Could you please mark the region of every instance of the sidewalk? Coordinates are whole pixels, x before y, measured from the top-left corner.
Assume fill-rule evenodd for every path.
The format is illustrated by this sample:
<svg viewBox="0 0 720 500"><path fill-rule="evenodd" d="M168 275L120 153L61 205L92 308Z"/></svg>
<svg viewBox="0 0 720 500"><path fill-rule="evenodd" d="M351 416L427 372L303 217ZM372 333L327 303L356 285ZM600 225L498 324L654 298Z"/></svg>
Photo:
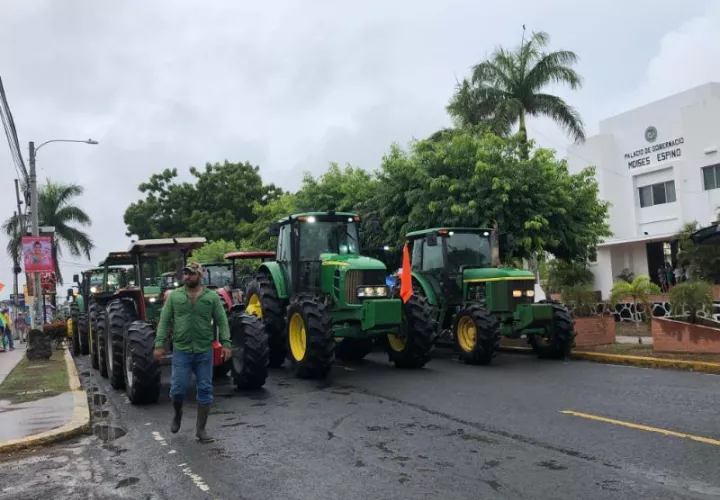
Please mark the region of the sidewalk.
<svg viewBox="0 0 720 500"><path fill-rule="evenodd" d="M12 404L8 401L0 401L0 454L32 446L47 444L81 434L89 429L90 423L89 410L86 391L82 390L77 371L69 350L59 350L53 355L64 357L68 373L69 384L68 391L58 395L24 403ZM25 343L12 352L0 353L0 383L4 380L12 369L21 361L25 354ZM39 360L37 369L43 369Z"/></svg>

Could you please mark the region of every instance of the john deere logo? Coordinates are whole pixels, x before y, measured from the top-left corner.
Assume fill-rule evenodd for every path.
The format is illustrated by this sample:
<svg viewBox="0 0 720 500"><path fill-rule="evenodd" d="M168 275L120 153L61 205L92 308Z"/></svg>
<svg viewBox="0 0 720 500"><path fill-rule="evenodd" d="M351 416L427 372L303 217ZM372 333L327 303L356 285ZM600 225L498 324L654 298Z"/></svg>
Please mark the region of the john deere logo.
<svg viewBox="0 0 720 500"><path fill-rule="evenodd" d="M657 130L654 126L650 126L646 129L645 133L645 137L646 141L650 142L654 142L656 140L657 136Z"/></svg>

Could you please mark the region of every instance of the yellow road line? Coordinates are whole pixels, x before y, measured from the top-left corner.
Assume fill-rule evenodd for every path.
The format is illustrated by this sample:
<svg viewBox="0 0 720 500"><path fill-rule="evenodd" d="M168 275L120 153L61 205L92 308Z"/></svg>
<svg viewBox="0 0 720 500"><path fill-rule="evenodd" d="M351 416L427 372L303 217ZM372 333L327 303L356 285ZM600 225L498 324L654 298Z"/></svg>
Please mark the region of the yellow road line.
<svg viewBox="0 0 720 500"><path fill-rule="evenodd" d="M688 439L712 445L720 446L720 440L712 439L685 433L682 433L654 427L617 420L595 415L566 410L559 412L564 414L598 421L627 427L640 430L657 433L669 436Z"/></svg>

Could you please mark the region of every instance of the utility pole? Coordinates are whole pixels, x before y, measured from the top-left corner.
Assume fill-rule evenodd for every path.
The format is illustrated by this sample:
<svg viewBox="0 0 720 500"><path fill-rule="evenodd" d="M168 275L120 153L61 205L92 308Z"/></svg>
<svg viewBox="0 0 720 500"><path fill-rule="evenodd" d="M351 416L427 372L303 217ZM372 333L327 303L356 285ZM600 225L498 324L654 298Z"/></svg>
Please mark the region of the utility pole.
<svg viewBox="0 0 720 500"><path fill-rule="evenodd" d="M31 211L31 224L32 236L39 237L39 210L37 180L36 165L36 153L34 141L29 141L29 183ZM34 313L32 319L32 329L41 329L43 316L42 307L42 302L38 294L42 294L40 277L40 273L34 272L33 277L34 305Z"/></svg>
<svg viewBox="0 0 720 500"><path fill-rule="evenodd" d="M18 276L22 269L21 266L21 246L15 249L17 259L13 264L14 281L13 286L14 305L15 313L13 320L13 330L15 327L19 313L19 289ZM16 220L17 225L16 228L18 243L19 243L24 232L24 218L22 213L18 179L14 179L17 205Z"/></svg>

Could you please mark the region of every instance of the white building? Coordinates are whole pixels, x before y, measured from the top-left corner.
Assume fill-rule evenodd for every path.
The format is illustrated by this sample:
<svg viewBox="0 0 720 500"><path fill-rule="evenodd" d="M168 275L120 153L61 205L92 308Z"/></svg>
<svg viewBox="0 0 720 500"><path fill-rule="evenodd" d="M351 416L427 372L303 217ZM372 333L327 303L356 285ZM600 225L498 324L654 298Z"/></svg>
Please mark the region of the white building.
<svg viewBox="0 0 720 500"><path fill-rule="evenodd" d="M657 270L665 260L675 265L676 245L672 240L684 223L695 220L704 226L717 219L717 211L720 206L720 83L709 83L604 120L599 124L599 134L588 138L584 144L568 146L568 162L570 171L574 173L589 165L595 165L601 198L611 203L609 224L614 235L599 246L597 260L594 265L595 287L606 299L617 275L627 268L636 275L645 274L657 281Z"/></svg>

